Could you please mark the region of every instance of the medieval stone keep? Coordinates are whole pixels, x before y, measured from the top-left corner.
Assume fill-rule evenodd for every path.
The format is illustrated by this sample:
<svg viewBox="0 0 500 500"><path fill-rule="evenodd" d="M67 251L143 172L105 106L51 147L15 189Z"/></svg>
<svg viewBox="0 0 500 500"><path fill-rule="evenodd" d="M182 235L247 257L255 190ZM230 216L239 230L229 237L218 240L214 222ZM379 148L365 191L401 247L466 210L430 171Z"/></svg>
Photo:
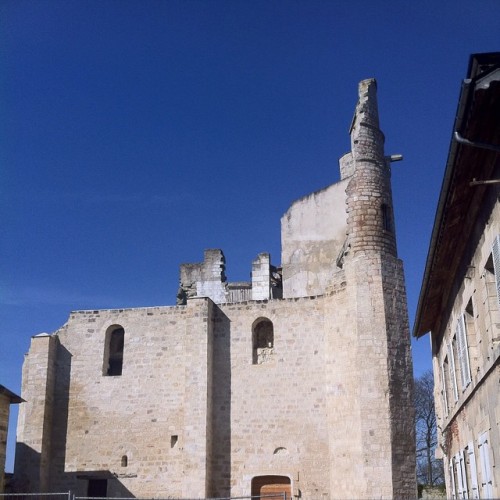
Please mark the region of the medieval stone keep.
<svg viewBox="0 0 500 500"><path fill-rule="evenodd" d="M397 258L390 178L390 157L384 156L384 137L379 128L375 80L360 82L359 98L351 128L352 151L340 159L341 181L294 202L282 218L282 265L273 267L268 253L259 254L252 264L252 283L227 282L224 256L221 250L207 250L202 263L181 265L177 306L71 312L68 322L56 332L33 337L23 370L22 396L14 477L19 491L73 491L80 495L176 498L230 497L286 492L288 498L318 499L341 498L415 498L415 460L412 400L412 373L406 300L402 262Z"/></svg>

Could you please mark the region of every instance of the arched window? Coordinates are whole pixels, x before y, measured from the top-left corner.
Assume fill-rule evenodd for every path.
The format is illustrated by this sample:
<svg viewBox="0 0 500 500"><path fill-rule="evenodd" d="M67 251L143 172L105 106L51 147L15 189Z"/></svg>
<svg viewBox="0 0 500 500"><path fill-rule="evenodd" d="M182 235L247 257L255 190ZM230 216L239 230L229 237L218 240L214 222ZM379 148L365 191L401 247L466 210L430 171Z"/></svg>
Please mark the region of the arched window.
<svg viewBox="0 0 500 500"><path fill-rule="evenodd" d="M119 376L122 374L124 345L124 330L122 326L115 325L110 327L106 333L106 338L104 358L103 369L103 374L110 376Z"/></svg>
<svg viewBox="0 0 500 500"><path fill-rule="evenodd" d="M270 360L274 352L274 335L273 324L269 319L261 318L254 322L252 330L253 353L252 354L253 364L261 364Z"/></svg>

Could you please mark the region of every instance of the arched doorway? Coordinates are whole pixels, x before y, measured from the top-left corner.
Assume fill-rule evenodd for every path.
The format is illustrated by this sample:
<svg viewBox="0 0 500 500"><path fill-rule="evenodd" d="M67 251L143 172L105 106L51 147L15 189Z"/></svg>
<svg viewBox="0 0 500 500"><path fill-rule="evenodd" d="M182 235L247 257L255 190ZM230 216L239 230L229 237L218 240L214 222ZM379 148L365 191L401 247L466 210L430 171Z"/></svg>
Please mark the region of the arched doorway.
<svg viewBox="0 0 500 500"><path fill-rule="evenodd" d="M289 500L292 498L291 493L291 482L289 477L272 475L267 475L265 476L257 476L252 479L251 495L254 497L264 496L266 500Z"/></svg>

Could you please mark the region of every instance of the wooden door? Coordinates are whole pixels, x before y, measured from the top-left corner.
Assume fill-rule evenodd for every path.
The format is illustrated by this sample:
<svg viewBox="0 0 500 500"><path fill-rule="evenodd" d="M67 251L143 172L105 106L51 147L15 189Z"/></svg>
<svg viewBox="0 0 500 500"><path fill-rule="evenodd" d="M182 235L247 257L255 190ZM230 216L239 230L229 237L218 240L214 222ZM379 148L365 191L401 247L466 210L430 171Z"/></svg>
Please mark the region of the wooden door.
<svg viewBox="0 0 500 500"><path fill-rule="evenodd" d="M291 483L289 478L285 476L259 476L252 479L252 496L258 497L263 496L265 500L289 500L291 499Z"/></svg>

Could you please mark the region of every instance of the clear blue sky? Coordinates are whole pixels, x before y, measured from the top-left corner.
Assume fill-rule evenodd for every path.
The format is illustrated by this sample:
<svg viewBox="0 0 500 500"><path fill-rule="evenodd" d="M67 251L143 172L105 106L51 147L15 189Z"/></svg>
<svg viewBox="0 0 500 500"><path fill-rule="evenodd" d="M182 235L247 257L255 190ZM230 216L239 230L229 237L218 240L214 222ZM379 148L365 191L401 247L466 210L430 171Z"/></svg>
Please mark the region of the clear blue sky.
<svg viewBox="0 0 500 500"><path fill-rule="evenodd" d="M0 290L1 308L0 383L20 394L21 365L32 335L54 331L65 322L71 310L174 304L180 263L201 261L204 248L223 248L227 259L227 276L232 281L248 279L252 260L259 252L271 251L273 263L280 263L280 218L293 200L338 180L338 158L349 150L348 129L357 97L358 80L377 77L381 123L386 136L386 154L403 153L405 160L392 168L399 255L405 263L411 325L414 315L461 84L471 53L500 51L500 3L496 0L415 1L411 0L253 1L2 0L0 9L0 206L3 229L0 241ZM416 376L431 366L428 337L413 344ZM7 470L13 469L11 444Z"/></svg>

